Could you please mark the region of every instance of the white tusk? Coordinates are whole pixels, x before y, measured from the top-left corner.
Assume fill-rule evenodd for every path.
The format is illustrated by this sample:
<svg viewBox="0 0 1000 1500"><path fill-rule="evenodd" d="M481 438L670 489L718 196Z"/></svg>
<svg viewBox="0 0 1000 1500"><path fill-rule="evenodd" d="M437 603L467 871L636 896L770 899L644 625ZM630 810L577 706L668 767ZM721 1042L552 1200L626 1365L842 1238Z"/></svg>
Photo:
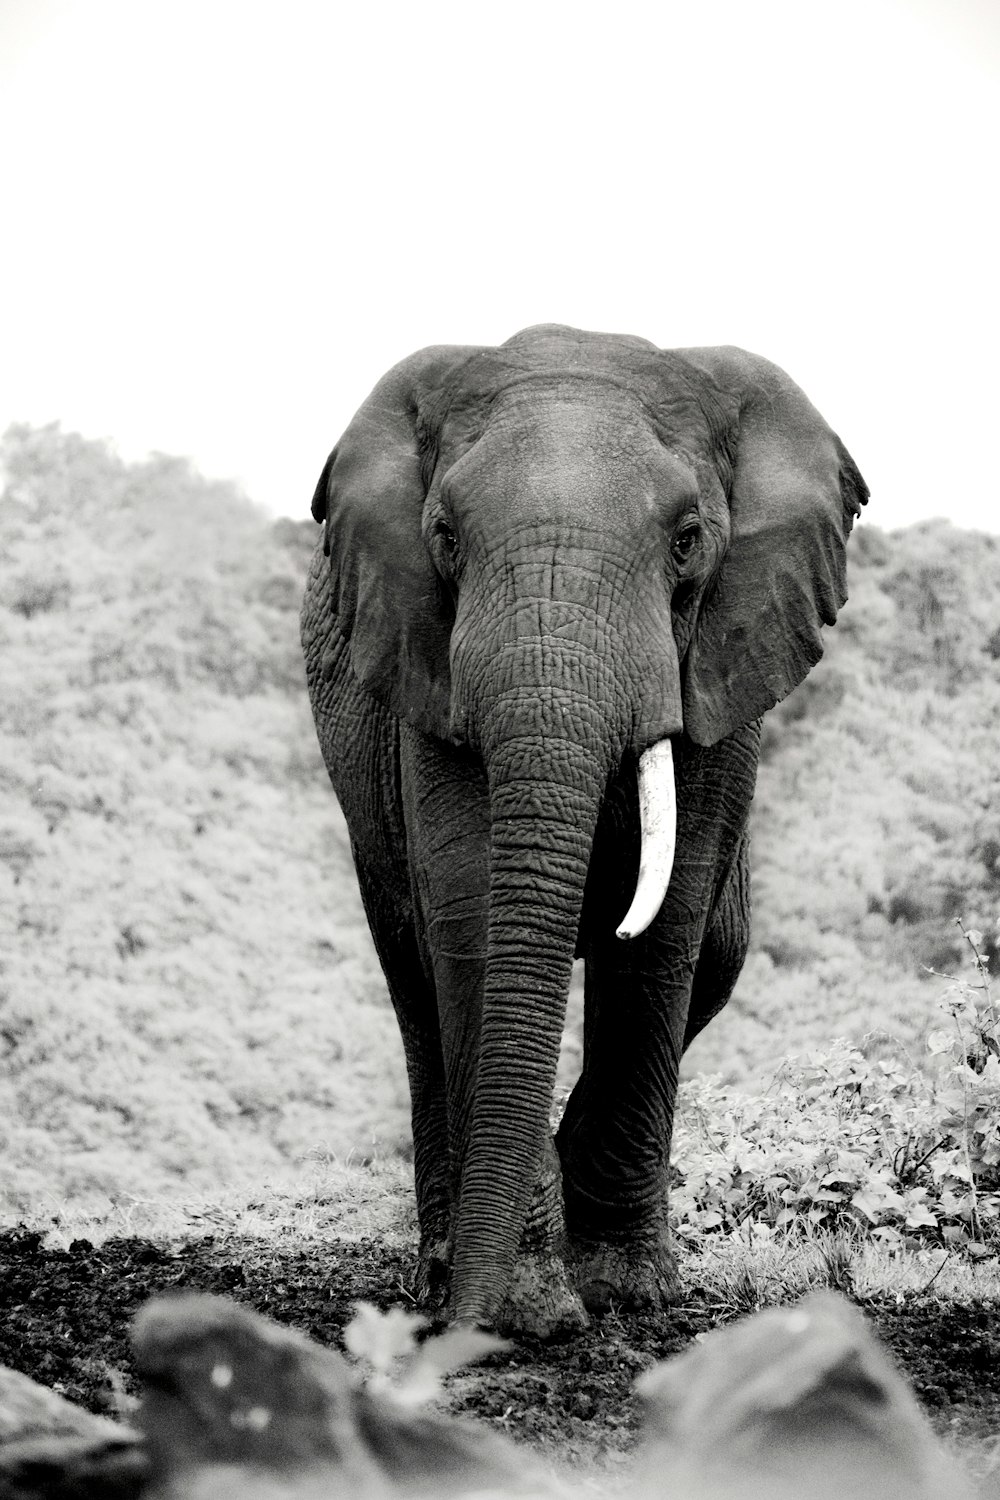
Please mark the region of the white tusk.
<svg viewBox="0 0 1000 1500"><path fill-rule="evenodd" d="M676 797L671 740L666 738L648 747L640 757L638 773L641 842L640 865L635 894L627 914L616 932L618 939L631 939L645 931L659 911L668 889L674 858L676 838Z"/></svg>

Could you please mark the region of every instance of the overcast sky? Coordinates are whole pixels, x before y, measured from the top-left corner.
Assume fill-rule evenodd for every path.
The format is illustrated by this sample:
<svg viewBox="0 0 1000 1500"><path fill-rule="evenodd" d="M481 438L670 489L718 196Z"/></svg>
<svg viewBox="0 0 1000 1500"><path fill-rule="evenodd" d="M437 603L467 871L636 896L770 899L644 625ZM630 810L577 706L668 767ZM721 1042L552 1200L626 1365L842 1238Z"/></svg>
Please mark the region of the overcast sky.
<svg viewBox="0 0 1000 1500"><path fill-rule="evenodd" d="M128 458L152 449L190 455L206 474L237 477L250 496L273 510L304 517L325 454L381 372L427 342L494 343L539 320L642 335L663 346L736 342L783 364L845 440L872 486L869 519L891 528L932 515L1000 532L1000 486L986 453L998 424L998 100L1000 96L1000 4L995 0L655 0L569 0L258 2L244 0L0 0L0 275L0 420L52 421L115 441Z"/></svg>

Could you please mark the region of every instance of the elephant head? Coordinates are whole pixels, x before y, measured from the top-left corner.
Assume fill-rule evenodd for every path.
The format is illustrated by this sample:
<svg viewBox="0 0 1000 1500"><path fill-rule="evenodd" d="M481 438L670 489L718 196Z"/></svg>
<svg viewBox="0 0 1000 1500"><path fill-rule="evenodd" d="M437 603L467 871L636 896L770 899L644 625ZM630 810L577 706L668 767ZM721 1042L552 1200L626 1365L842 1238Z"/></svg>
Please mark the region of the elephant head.
<svg viewBox="0 0 1000 1500"><path fill-rule="evenodd" d="M489 785L491 829L488 946L475 1105L455 1231L454 1304L458 1316L488 1320L513 1260L544 1141L569 979L596 821L609 780L631 756L639 759L644 842L635 902L618 931L634 937L657 915L669 879L673 837L671 739L681 734L708 746L757 718L794 688L821 655L821 631L845 600L845 541L868 491L842 444L785 373L763 359L732 348L661 351L645 341L545 325L522 332L498 348L432 347L404 360L378 384L327 461L313 500L313 517L324 522L334 613L355 677L404 722L480 757Z"/></svg>

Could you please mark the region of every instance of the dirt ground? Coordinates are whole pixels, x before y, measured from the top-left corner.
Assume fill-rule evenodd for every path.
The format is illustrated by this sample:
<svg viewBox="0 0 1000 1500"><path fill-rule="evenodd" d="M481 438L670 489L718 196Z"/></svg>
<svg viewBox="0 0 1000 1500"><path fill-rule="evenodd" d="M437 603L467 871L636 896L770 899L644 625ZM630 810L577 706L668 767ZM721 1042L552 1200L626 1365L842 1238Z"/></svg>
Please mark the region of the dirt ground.
<svg viewBox="0 0 1000 1500"><path fill-rule="evenodd" d="M134 1393L128 1326L139 1306L152 1294L171 1289L196 1289L226 1295L338 1349L356 1299L383 1307L408 1302L409 1259L373 1241L332 1242L326 1252L259 1241L217 1241L210 1236L172 1247L137 1239L111 1239L95 1249L87 1240L75 1240L68 1250L45 1249L40 1235L23 1229L0 1232L0 1361L96 1411L118 1415L121 1393ZM721 1321L719 1310L693 1290L668 1319L610 1315L585 1334L561 1344L520 1343L493 1357L474 1374L456 1376L451 1394L452 1410L485 1420L558 1462L607 1471L626 1465L640 1416L631 1383L645 1367L676 1352ZM1000 1309L992 1304L959 1304L916 1296L863 1307L913 1385L938 1432L951 1438L979 1470L1000 1429Z"/></svg>

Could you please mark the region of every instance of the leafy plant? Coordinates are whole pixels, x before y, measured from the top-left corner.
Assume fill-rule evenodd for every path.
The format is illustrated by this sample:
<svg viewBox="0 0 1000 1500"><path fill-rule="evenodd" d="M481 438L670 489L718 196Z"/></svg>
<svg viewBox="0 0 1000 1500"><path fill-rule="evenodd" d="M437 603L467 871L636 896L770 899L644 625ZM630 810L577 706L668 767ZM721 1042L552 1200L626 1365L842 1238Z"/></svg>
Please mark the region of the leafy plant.
<svg viewBox="0 0 1000 1500"><path fill-rule="evenodd" d="M860 1047L840 1038L824 1051L782 1067L768 1091L740 1098L715 1080L697 1079L683 1086L674 1153L684 1179L672 1194L677 1235L695 1247L715 1234L751 1241L840 1229L866 1234L894 1248L908 1242L944 1243L978 1257L1000 1249L1000 1038L981 932L963 929L976 977L950 983L938 1003L951 1025L933 1028L926 1038L926 1059L918 1066L901 1048L889 1049L878 1039Z"/></svg>
<svg viewBox="0 0 1000 1500"><path fill-rule="evenodd" d="M385 1312L366 1302L357 1302L355 1315L344 1331L344 1344L357 1362L370 1389L389 1396L402 1406L422 1406L440 1395L444 1375L508 1347L504 1340L467 1326L457 1326L418 1342L417 1334L428 1324L426 1319L396 1305Z"/></svg>

